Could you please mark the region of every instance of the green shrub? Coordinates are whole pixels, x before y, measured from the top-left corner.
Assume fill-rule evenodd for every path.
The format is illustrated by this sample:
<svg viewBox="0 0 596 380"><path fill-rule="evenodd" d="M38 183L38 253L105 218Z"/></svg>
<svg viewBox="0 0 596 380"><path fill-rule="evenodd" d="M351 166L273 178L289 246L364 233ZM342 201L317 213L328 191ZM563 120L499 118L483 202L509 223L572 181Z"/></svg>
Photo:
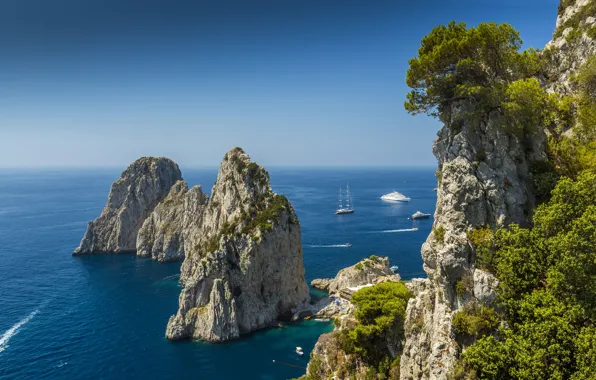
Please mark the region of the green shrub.
<svg viewBox="0 0 596 380"><path fill-rule="evenodd" d="M551 198L536 209L533 219L534 225L532 229L522 229L514 225L495 233L492 242L494 246L494 269L499 282L498 301L505 323L494 336L484 336L465 350L463 357L465 364L482 378L491 379L509 378L522 379L586 379L593 374L593 346L587 345L586 333L592 340L596 321L596 189L596 173L587 171L580 174L576 180L562 178L552 192ZM486 334L488 327L492 326L492 312L466 311L455 316L453 322L458 333L480 337Z"/></svg>
<svg viewBox="0 0 596 380"><path fill-rule="evenodd" d="M565 38L568 44L571 45L575 45L583 35L583 32L581 28L574 28L567 34Z"/></svg>
<svg viewBox="0 0 596 380"><path fill-rule="evenodd" d="M467 236L475 250L475 264L480 268L491 270L494 270L494 254L495 248L493 242L494 233L488 226L471 230L467 232Z"/></svg>
<svg viewBox="0 0 596 380"><path fill-rule="evenodd" d="M391 336L399 341L403 338L403 326L408 298L412 297L411 293L405 286L403 282L386 282L374 286L363 288L354 293L351 301L357 308L354 314L359 323L351 330L344 330L340 336L340 343L342 350L349 354L358 354L371 368L380 369L384 372L388 371L387 361L390 354L387 348L386 335L391 332Z"/></svg>
<svg viewBox="0 0 596 380"><path fill-rule="evenodd" d="M439 226L435 229L433 229L433 233L436 238L439 242L444 243L445 232L445 228L443 226Z"/></svg>
<svg viewBox="0 0 596 380"><path fill-rule="evenodd" d="M556 29L554 34L554 38L560 37L565 30L570 27L576 29L578 29L581 21L585 20L588 16L592 16L596 14L596 1L591 0L577 12L570 17ZM566 5L574 4L569 0L564 1L565 5L559 5L559 11L562 12L565 8Z"/></svg>
<svg viewBox="0 0 596 380"><path fill-rule="evenodd" d="M458 334L478 338L489 334L499 326L499 319L496 312L492 307L484 306L475 306L470 303L462 310L455 314L453 318L453 325Z"/></svg>
<svg viewBox="0 0 596 380"><path fill-rule="evenodd" d="M360 271L364 269L362 263L358 262L360 263L358 263L355 265L355 269L359 270Z"/></svg>
<svg viewBox="0 0 596 380"><path fill-rule="evenodd" d="M533 161L530 165L530 171L533 176L534 193L538 204L545 202L550 198L551 191L553 190L559 180L560 176L555 169L554 165L549 161Z"/></svg>

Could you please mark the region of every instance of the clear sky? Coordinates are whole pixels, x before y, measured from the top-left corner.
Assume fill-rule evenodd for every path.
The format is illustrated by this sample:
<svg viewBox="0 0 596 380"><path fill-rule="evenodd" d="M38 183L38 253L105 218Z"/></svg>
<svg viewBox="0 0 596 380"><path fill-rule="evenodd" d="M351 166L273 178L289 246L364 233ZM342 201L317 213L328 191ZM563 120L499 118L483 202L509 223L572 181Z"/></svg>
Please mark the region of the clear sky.
<svg viewBox="0 0 596 380"><path fill-rule="evenodd" d="M404 82L408 59L415 56L421 38L436 25L454 20L474 25L482 21L510 22L520 31L526 47L541 48L550 39L556 19L558 0L209 0L1 0L0 5L0 166L124 166L143 155L169 156L182 166L216 166L229 148L241 145L259 164L304 166L435 165L431 150L439 122L424 116L411 117L402 109L407 88Z"/></svg>

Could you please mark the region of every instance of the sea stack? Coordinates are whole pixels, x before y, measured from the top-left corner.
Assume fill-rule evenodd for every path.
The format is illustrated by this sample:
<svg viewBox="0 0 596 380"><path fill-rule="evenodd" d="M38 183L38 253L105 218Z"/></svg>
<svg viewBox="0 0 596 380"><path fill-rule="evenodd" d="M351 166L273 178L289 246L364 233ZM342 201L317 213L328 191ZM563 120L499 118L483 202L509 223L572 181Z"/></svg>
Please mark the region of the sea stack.
<svg viewBox="0 0 596 380"><path fill-rule="evenodd" d="M172 186L178 181L182 179L178 165L168 158L143 157L137 160L126 169L118 180L112 184L107 203L99 217L88 224L87 230L78 248L76 248L73 254L78 255L100 253L117 253L132 252L136 251L137 234L143 223L163 198L167 196Z"/></svg>
<svg viewBox="0 0 596 380"><path fill-rule="evenodd" d="M138 233L137 240L137 257L150 257L160 262L178 261L184 259L185 241L186 236L193 233L201 225L203 212L208 198L202 191L201 186L195 186L189 192L187 183L179 180L171 189L167 197L161 201L144 223Z"/></svg>
<svg viewBox="0 0 596 380"><path fill-rule="evenodd" d="M173 340L192 338L215 342L219 342L237 338L241 335L269 326L278 319L291 316L293 309L303 305L309 300L302 258L300 224L292 207L285 197L274 193L270 188L268 171L255 163L239 148L234 148L226 154L219 170L217 179L202 216L202 223L185 238L185 258L181 271L181 281L184 286L179 299L179 309L176 315L171 317L167 325L166 338Z"/></svg>

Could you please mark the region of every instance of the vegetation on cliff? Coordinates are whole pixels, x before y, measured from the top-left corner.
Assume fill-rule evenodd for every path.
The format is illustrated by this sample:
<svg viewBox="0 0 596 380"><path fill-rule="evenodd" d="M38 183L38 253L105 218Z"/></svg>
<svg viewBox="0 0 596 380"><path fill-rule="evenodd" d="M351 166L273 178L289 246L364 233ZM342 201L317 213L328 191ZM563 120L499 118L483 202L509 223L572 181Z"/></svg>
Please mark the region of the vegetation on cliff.
<svg viewBox="0 0 596 380"><path fill-rule="evenodd" d="M596 362L596 188L596 57L592 56L571 78L571 94L561 94L546 90L549 78L547 73L553 51L520 50L522 42L518 32L508 24L484 23L469 29L464 23L453 23L435 28L423 39L417 57L411 59L406 81L412 89L405 103L406 110L413 114L424 113L442 119L453 136L460 132L465 122L474 128L492 123L523 143L536 133L546 132L548 161L531 163L530 169L534 182L534 192L540 206L534 211L532 227L524 228L514 225L495 231L488 228L479 228L468 232L468 239L475 252L475 266L495 274L499 281L497 300L489 306L468 299L453 318L453 326L462 350L461 360L451 372L454 379L593 379ZM594 12L596 2L591 2L564 23L558 35L567 27L577 27L581 19ZM467 292L462 281L454 286L461 301ZM434 234L441 240L441 227L437 227Z"/></svg>
<svg viewBox="0 0 596 380"><path fill-rule="evenodd" d="M500 282L498 293L499 318L504 322L492 335L481 338L463 353L463 361L479 378L488 379L514 378L519 379L589 379L593 374L590 369L596 368L593 343L596 337L596 174L586 170L575 180L565 178L560 181L554 190L550 201L538 207L535 214L533 229L522 229L514 225L507 229L499 230L490 238L484 237L477 251L480 263L491 262L490 269L495 272ZM474 323L481 326L495 318L491 315ZM459 325L467 326L459 321L467 318L458 314L454 320L457 329Z"/></svg>
<svg viewBox="0 0 596 380"><path fill-rule="evenodd" d="M362 288L354 294L351 301L356 307L355 316L358 322L352 329L342 331L340 338L340 345L347 354L356 354L368 365L371 378L398 378L399 356L393 359L387 344L389 336L391 341L399 345L403 338L404 322L407 302L412 295L403 282L386 282L374 286Z"/></svg>

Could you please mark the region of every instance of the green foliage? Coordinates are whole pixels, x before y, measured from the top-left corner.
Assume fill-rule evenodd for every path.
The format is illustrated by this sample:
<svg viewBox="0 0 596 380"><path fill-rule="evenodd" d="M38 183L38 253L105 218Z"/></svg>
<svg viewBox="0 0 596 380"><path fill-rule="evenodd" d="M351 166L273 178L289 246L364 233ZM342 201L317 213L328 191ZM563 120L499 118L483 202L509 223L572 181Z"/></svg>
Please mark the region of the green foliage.
<svg viewBox="0 0 596 380"><path fill-rule="evenodd" d="M467 28L466 24L451 22L447 26L443 25L434 28L431 33L423 38L417 56L409 61L410 66L407 73L406 84L413 89L407 94L406 110L412 114L425 113L436 116L447 111L454 102L465 103L468 109L466 117L477 117L499 108L504 98L508 83L536 74L540 68L540 57L534 50L520 51L522 41L517 31L510 24L480 23L477 27Z"/></svg>
<svg viewBox="0 0 596 380"><path fill-rule="evenodd" d="M453 324L458 334L477 338L489 334L499 326L499 319L496 312L492 307L484 306L478 306L473 303L468 303L465 308L458 312L453 318Z"/></svg>
<svg viewBox="0 0 596 380"><path fill-rule="evenodd" d="M551 191L554 189L560 177L551 161L535 161L530 163L530 170L533 176L534 193L538 204L542 203L550 198Z"/></svg>
<svg viewBox="0 0 596 380"><path fill-rule="evenodd" d="M464 297L466 293L471 291L473 288L473 278L471 274L470 273L466 273L460 278L456 281L455 286L455 290L456 294L460 297Z"/></svg>
<svg viewBox="0 0 596 380"><path fill-rule="evenodd" d="M281 215L284 211L289 213L292 209L290 204L286 197L282 195L275 195L269 205L264 209L253 216L251 218L242 230L242 233L249 233L257 228L261 231L264 232L271 230L274 224L279 222ZM297 223L297 220L292 219L289 223Z"/></svg>
<svg viewBox="0 0 596 380"><path fill-rule="evenodd" d="M592 39L596 39L596 25L593 25L587 29L587 36Z"/></svg>
<svg viewBox="0 0 596 380"><path fill-rule="evenodd" d="M505 117L503 127L507 130L521 137L535 133L537 127L547 125L550 114L549 110L552 106L549 96L541 86L537 79L533 78L521 79L510 84L505 91L504 99L501 105L502 110Z"/></svg>
<svg viewBox="0 0 596 380"><path fill-rule="evenodd" d="M570 27L574 29L578 29L581 21L585 20L588 16L594 16L596 13L596 1L591 0L577 12L570 17L561 25L556 29L554 34L554 38L560 37L566 29ZM576 1L572 0L562 0L559 8L559 12L562 12L566 6L573 4Z"/></svg>
<svg viewBox="0 0 596 380"><path fill-rule="evenodd" d="M592 55L573 78L573 82L576 88L577 95L573 97L559 97L557 104L560 118L557 120L560 125L550 129L550 135L548 141L549 155L558 173L575 179L579 173L585 170L596 171L596 55Z"/></svg>
<svg viewBox="0 0 596 380"><path fill-rule="evenodd" d="M442 243L444 243L445 232L445 228L442 226L438 226L438 227L432 230L434 235L436 239Z"/></svg>
<svg viewBox="0 0 596 380"><path fill-rule="evenodd" d="M368 365L382 372L386 376L391 368L389 364L389 354L386 341L387 336L398 342L403 339L403 326L408 298L412 297L411 293L405 286L403 282L386 282L373 286L363 288L353 294L351 302L357 307L354 315L359 323L351 330L344 330L340 337L340 343L343 350L347 353L360 355Z"/></svg>
<svg viewBox="0 0 596 380"><path fill-rule="evenodd" d="M466 293L467 290L465 285L461 279L455 283L455 290L456 294L460 297L463 297Z"/></svg>
<svg viewBox="0 0 596 380"><path fill-rule="evenodd" d="M562 15L567 7L572 5L574 4L576 0L561 0L558 7L558 14L561 15Z"/></svg>
<svg viewBox="0 0 596 380"><path fill-rule="evenodd" d="M489 244L493 257L493 267L499 282L499 306L503 311L501 316L506 322L495 335L483 337L469 347L463 355L465 365L477 372L480 378L491 379L513 378L518 379L587 379L593 376L594 360L594 334L596 323L596 174L586 170L575 180L562 178L553 191L551 199L537 208L534 217L534 228L522 229L514 225L506 230L500 230L489 239L485 239L481 233L475 233L474 240L480 247ZM471 328L475 320L468 315L458 314L454 319L457 331L471 334L487 330Z"/></svg>
<svg viewBox="0 0 596 380"><path fill-rule="evenodd" d="M355 269L357 269L359 271L363 270L363 266L362 263L358 262L360 263L358 263L355 265Z"/></svg>
<svg viewBox="0 0 596 380"><path fill-rule="evenodd" d="M323 379L323 364L321 358L317 355L311 355L311 358L309 362L308 367L307 374L299 379L308 380L316 380Z"/></svg>
<svg viewBox="0 0 596 380"><path fill-rule="evenodd" d="M581 28L573 28L565 37L566 40L569 45L575 45L583 35L583 32Z"/></svg>

